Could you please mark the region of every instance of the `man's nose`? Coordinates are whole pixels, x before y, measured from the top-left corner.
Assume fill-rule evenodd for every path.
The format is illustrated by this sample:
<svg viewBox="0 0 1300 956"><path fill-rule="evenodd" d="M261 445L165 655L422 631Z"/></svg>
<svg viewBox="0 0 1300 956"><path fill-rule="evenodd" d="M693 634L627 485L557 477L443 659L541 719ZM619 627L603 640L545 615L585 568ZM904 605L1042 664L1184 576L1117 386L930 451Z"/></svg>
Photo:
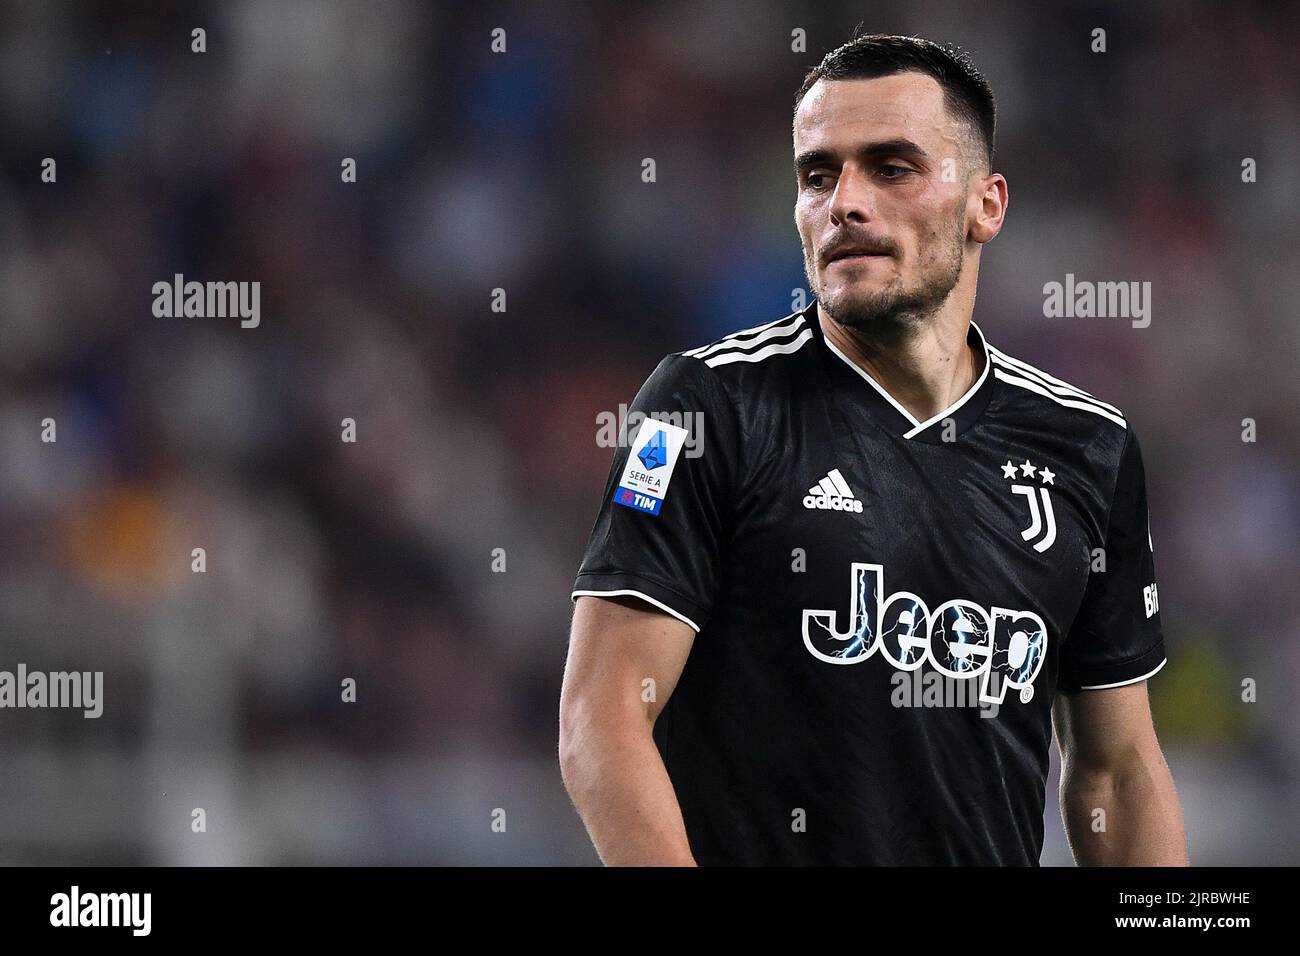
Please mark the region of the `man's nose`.
<svg viewBox="0 0 1300 956"><path fill-rule="evenodd" d="M830 213L832 220L837 224L851 221L862 223L867 222L874 218L874 197L869 175L852 164L846 164L840 172L832 198Z"/></svg>

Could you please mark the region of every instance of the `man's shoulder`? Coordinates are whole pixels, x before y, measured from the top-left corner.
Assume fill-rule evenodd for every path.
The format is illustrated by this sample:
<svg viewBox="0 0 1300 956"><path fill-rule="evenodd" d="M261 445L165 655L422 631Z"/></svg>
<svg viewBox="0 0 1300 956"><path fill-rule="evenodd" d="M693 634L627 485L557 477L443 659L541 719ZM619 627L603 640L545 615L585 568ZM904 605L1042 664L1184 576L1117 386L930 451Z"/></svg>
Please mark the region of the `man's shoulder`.
<svg viewBox="0 0 1300 956"><path fill-rule="evenodd" d="M1067 456L1081 469L1079 475L1089 474L1100 489L1113 488L1121 470L1122 463L1139 455L1136 436L1129 420L1120 408L1071 383L989 344L990 371L1000 386L998 404L1001 418L1030 423L1035 432L1050 434L1050 440L1072 450Z"/></svg>
<svg viewBox="0 0 1300 956"><path fill-rule="evenodd" d="M705 404L730 407L742 418L759 406L770 407L788 402L791 389L806 379L806 365L796 359L811 354L814 335L805 310L760 325L731 332L708 343L664 355L643 386L647 395L688 394Z"/></svg>
<svg viewBox="0 0 1300 956"><path fill-rule="evenodd" d="M795 354L806 347L815 338L807 317L807 310L800 310L763 324L731 332L709 343L672 354L669 358L679 357L716 370L736 367L737 371Z"/></svg>
<svg viewBox="0 0 1300 956"><path fill-rule="evenodd" d="M1037 415L1051 417L1067 428L1087 432L1097 431L1122 438L1129 428L1126 416L1119 408L1072 383L1064 380L1024 360L986 343L990 364L990 373L1006 387L1007 399L1033 411Z"/></svg>

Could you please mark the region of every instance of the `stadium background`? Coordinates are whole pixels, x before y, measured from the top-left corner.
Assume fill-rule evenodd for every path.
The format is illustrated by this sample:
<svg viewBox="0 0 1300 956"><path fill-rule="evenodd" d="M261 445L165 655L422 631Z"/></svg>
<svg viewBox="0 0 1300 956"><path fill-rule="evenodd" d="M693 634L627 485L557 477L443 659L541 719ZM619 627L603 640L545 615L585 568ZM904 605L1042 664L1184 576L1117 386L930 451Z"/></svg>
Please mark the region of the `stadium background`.
<svg viewBox="0 0 1300 956"><path fill-rule="evenodd" d="M1169 666L1151 683L1158 728L1182 797L1194 863L1300 863L1299 387L1300 147L1297 7L1179 3L961 4L957 2L561 4L243 3L4 3L0 19L0 668L104 670L105 714L0 710L0 862L582 864L597 862L555 766L557 704L574 575L613 451L596 444L596 415L628 402L660 356L787 313L803 278L792 213L789 112L802 73L855 29L918 34L971 49L999 98L997 163L1012 188L1007 228L985 253L976 316L994 343L1124 408L1144 439ZM150 286L179 272L191 279L261 281L261 327L244 330L235 319L155 319ZM1065 277L1153 283L1154 321L1043 318L1042 285ZM1056 805L1053 764L1044 863L1069 864ZM1088 52L1093 27L1107 29L1108 53ZM358 183L340 182L342 157L358 160ZM341 418L356 418L357 444L340 442ZM489 52L492 28L506 29L508 53ZM190 572L191 548L207 549L207 573ZM342 678L357 679L358 702L340 703ZM58 159L57 184L39 180L45 156ZM189 51L193 27L207 29L207 53ZM39 441L44 417L57 419L58 443ZM1242 158L1258 161L1258 183L1241 182ZM1258 681L1258 703L1241 703L1243 678ZM807 30L807 53L790 52L792 29ZM641 182L642 158L656 159L657 183ZM495 287L507 289L507 313L489 310ZM1258 421L1258 442L1241 441L1244 417ZM190 832L194 807L205 808L207 833ZM506 810L507 832L492 832L493 809Z"/></svg>

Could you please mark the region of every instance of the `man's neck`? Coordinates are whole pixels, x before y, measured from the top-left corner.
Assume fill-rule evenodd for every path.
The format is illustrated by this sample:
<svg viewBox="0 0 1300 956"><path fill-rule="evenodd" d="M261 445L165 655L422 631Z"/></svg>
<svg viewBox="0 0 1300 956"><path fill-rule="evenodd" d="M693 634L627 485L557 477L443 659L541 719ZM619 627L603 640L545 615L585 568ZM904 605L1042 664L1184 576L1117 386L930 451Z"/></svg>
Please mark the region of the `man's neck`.
<svg viewBox="0 0 1300 956"><path fill-rule="evenodd" d="M825 337L878 384L919 422L925 422L947 409L969 390L983 371L984 356L967 342L969 319L951 319L940 314L908 334L886 343L877 341L831 319L818 303L817 309L819 321Z"/></svg>

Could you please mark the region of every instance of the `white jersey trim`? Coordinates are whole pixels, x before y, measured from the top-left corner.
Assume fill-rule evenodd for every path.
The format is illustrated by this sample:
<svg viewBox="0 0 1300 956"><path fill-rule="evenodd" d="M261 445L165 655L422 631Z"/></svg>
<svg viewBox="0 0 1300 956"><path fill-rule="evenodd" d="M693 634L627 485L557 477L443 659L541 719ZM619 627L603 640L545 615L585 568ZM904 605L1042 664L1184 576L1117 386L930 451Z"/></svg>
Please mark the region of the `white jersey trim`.
<svg viewBox="0 0 1300 956"><path fill-rule="evenodd" d="M1010 371L1038 382L1053 392L1064 397L1075 397L1084 399L1122 417L1122 412L1116 407L1099 399L1082 389L1065 382L1029 364L990 347L994 360Z"/></svg>
<svg viewBox="0 0 1300 956"><path fill-rule="evenodd" d="M917 419L864 370L841 351L828 337L824 340L829 349L875 389L896 410L911 424L912 428L903 434L903 438L910 439L935 423L954 414L976 394L987 379L992 363L991 351L980 328L972 320L971 325L975 330L984 348L985 358L984 368L978 378L965 393L951 405L925 422L921 422Z"/></svg>
<svg viewBox="0 0 1300 956"><path fill-rule="evenodd" d="M773 338L796 331L804 322L803 315L796 314L765 325L733 333L716 342L683 352L683 355L702 359L719 352L750 347Z"/></svg>
<svg viewBox="0 0 1300 956"><path fill-rule="evenodd" d="M976 394L987 379L992 365L992 358L989 347L982 332L974 321L969 324L974 328L982 343L985 357L984 368L974 384L953 404L943 411L905 433L902 437L910 439L936 422L951 416Z"/></svg>
<svg viewBox="0 0 1300 956"><path fill-rule="evenodd" d="M906 418L909 423L915 426L919 424L916 418L905 408L899 403L878 383L866 372L841 351L828 337L823 340L828 348L873 388L897 411Z"/></svg>
<svg viewBox="0 0 1300 956"><path fill-rule="evenodd" d="M1125 419L1087 401L1067 398L1054 394L1043 384L1005 372L1002 366L994 369L994 376L1004 382L1029 390L1045 397L1061 405L1091 412L1105 418L1126 429L1127 425Z"/></svg>
<svg viewBox="0 0 1300 956"><path fill-rule="evenodd" d="M696 633L700 633L700 627L689 618L665 604L639 591L631 589L620 589L607 591L583 590L576 590L571 593L571 600L575 599L580 596L605 597L620 596L634 596L662 610L691 627Z"/></svg>
<svg viewBox="0 0 1300 956"><path fill-rule="evenodd" d="M1167 662L1166 658L1151 671L1145 675L1127 680L1109 684L1099 685L1089 685L1081 686L1080 690L1085 690L1108 689L1137 683L1148 679L1153 676L1163 668Z"/></svg>
<svg viewBox="0 0 1300 956"><path fill-rule="evenodd" d="M813 338L813 332L809 329L805 328L796 338L789 342L769 344L755 352L729 352L704 359L706 365L713 367L740 362L756 363L777 354L789 354L797 351ZM792 330L782 330L787 332Z"/></svg>

